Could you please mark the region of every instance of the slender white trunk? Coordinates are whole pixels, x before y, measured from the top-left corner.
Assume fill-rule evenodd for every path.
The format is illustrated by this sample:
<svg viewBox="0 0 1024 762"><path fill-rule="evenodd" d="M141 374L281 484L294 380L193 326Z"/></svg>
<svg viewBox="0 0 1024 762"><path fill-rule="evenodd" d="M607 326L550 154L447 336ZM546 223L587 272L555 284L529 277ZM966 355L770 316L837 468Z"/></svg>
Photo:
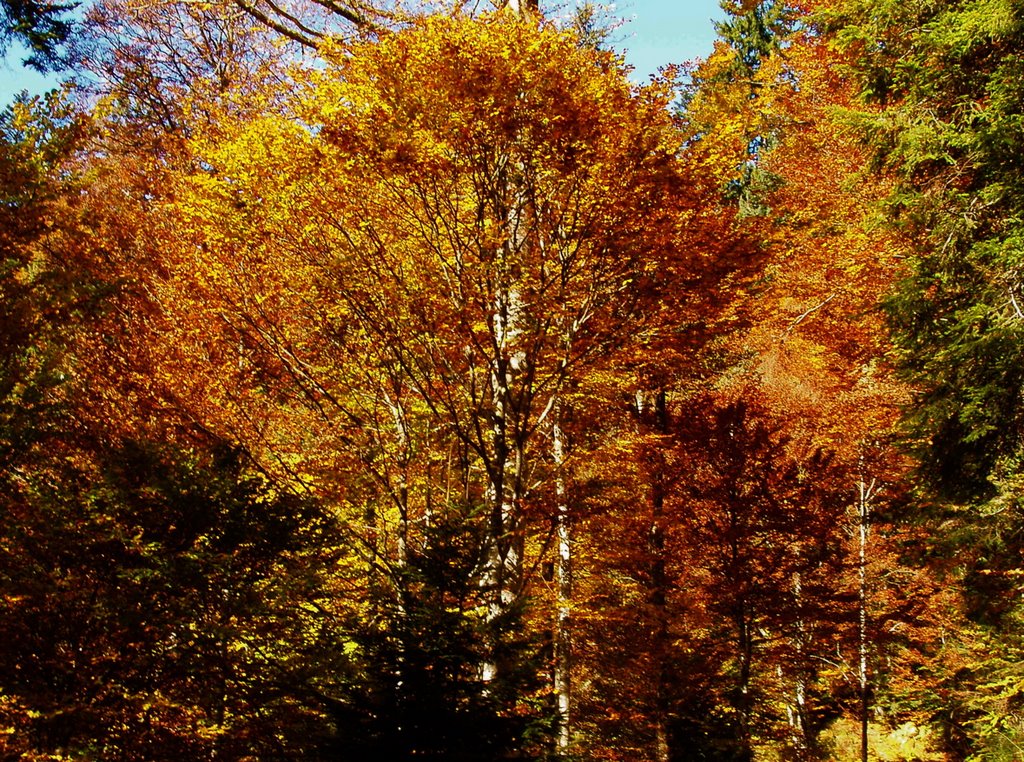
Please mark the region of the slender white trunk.
<svg viewBox="0 0 1024 762"><path fill-rule="evenodd" d="M870 677L868 666L869 645L868 640L868 605L867 554L871 503L876 491L876 483L873 478L869 484L862 472L858 485L858 536L859 540L858 579L858 671L860 698L861 762L868 762L868 741Z"/></svg>
<svg viewBox="0 0 1024 762"><path fill-rule="evenodd" d="M397 446L393 490L393 497L398 513L397 554L397 562L400 568L404 568L408 562L409 532L410 527L408 474L411 449L407 422L403 407L384 390L383 396L394 426L395 442Z"/></svg>
<svg viewBox="0 0 1024 762"><path fill-rule="evenodd" d="M793 690L793 703L787 706L787 712L793 747L800 759L804 758L810 746L806 721L806 676L804 668L806 641L805 625L802 614L803 599L802 592L802 579L799 571L793 573L792 584L797 613L793 643L796 654L795 663L795 676Z"/></svg>
<svg viewBox="0 0 1024 762"><path fill-rule="evenodd" d="M557 744L560 753L566 753L570 746L572 731L571 723L572 703L572 650L571 609L573 597L573 582L571 520L567 498L565 468L565 435L561 425L562 410L560 402L555 404L552 431L553 460L556 471L555 483L557 500L556 515L557 555L555 572L557 588L556 621L554 647L554 687L559 717Z"/></svg>
<svg viewBox="0 0 1024 762"><path fill-rule="evenodd" d="M523 244L515 238L520 234L517 210L509 214L510 241L498 254L503 280L495 295L492 323L494 356L491 362L491 450L486 497L488 504L490 529L486 569L481 581L488 598L488 620L493 622L510 610L517 597L523 550L519 524L519 507L525 456L524 445L516 431L513 390L517 373L522 370L523 354L515 349L515 340L520 333L521 298L506 275L510 260ZM491 659L481 666L481 677L486 682L494 680L498 672L498 665Z"/></svg>
<svg viewBox="0 0 1024 762"><path fill-rule="evenodd" d="M515 595L513 584L520 563L516 542L517 526L514 462L514 448L509 447L508 421L506 416L509 383L507 363L498 357L492 372L494 399L492 439L492 459L486 496L489 514L489 531L486 568L481 582L486 591L488 606L488 620L495 621L512 606ZM482 665L482 678L486 683L497 676L497 664L490 660Z"/></svg>

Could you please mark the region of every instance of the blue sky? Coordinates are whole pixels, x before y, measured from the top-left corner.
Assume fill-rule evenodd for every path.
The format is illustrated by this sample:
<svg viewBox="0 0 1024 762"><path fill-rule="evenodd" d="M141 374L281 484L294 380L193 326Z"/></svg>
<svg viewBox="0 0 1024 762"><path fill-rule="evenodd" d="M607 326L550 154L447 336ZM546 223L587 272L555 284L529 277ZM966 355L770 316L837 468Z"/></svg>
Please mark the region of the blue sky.
<svg viewBox="0 0 1024 762"><path fill-rule="evenodd" d="M635 76L638 81L644 81L661 66L671 63L679 63L705 56L711 52L714 36L713 19L720 19L723 15L718 6L718 0L619 0L614 13L627 21L613 36L615 49L626 50L628 62L635 67ZM26 88L31 92L39 92L55 85L57 80L45 78L18 65L24 53L13 51L5 61L0 58L0 104L7 104L16 92Z"/></svg>
<svg viewBox="0 0 1024 762"><path fill-rule="evenodd" d="M615 9L617 14L628 20L619 33L622 40L613 46L627 51L627 62L635 67L638 79L644 80L661 66L705 57L711 52L715 35L713 20L720 20L725 17L716 0L620 0Z"/></svg>
<svg viewBox="0 0 1024 762"><path fill-rule="evenodd" d="M10 102L14 94L24 89L34 93L50 88L55 84L55 80L42 76L32 70L26 69L20 65L20 61L25 57L24 51L18 48L10 51L6 59L0 58L0 104L6 104Z"/></svg>

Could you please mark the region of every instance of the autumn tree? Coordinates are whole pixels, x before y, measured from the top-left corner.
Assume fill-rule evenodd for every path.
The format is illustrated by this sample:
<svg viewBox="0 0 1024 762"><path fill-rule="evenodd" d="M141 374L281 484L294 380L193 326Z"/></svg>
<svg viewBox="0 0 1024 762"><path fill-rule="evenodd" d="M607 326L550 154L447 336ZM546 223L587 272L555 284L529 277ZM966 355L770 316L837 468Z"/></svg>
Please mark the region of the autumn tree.
<svg viewBox="0 0 1024 762"><path fill-rule="evenodd" d="M1019 48L1019 20L1014 12L996 13L994 7L971 3L945 3L927 9L916 4L884 6L890 24L883 33L880 21L862 17L854 7L838 4L831 19L857 64L863 94L884 106L877 116L864 115L860 122L878 163L892 169L900 181L889 200L892 213L915 246L914 268L889 309L906 374L923 385L910 421L930 481L951 497L988 497L996 491L1002 464L1014 460L1017 440L1012 434L1017 389L1014 324L1017 316L1013 274L1019 184L1006 156L1013 156L1015 133L1010 125L1018 114L1016 53ZM894 65L902 59L914 61L914 68Z"/></svg>
<svg viewBox="0 0 1024 762"><path fill-rule="evenodd" d="M818 670L811 654L828 653L843 622L842 590L833 584L845 560L841 551L844 497L836 487L842 478L832 456L821 451L796 455L768 417L751 403L699 400L691 400L679 423L682 477L676 488L670 515L679 526L673 544L695 581L691 631L680 635L689 649L703 649L713 676L704 675L717 689L722 706L712 716L702 716L684 703L679 714L686 718L675 731L723 759L748 759L758 744L795 733L793 753L810 752L824 717L810 687ZM791 683L798 687L796 701L785 701Z"/></svg>
<svg viewBox="0 0 1024 762"><path fill-rule="evenodd" d="M738 185L729 168L747 167L737 202L752 234L764 241L765 267L751 284L750 298L736 301L735 365L725 385L737 395L763 403L798 452L827 451L851 483L832 485L847 505L849 518L832 526L848 570L859 567L859 579L847 573L837 574L836 586L845 588L847 599L840 672L861 685L860 709L844 698L847 713L862 722L862 756L867 754L868 701L885 702L883 686L907 664L926 658L937 630L920 625L945 619L927 571L904 563L921 552L926 540L886 507L900 503L907 466L894 444L893 429L908 393L885 362L888 340L880 306L901 271L907 243L882 227L875 202L893 188L890 176L865 176L869 156L839 114L856 103L856 85L844 75L845 57L822 32L806 3L789 7L788 32L772 43L757 16L740 15L728 28L742 40L720 47L695 75L699 88L687 112L698 134L693 157L717 173L730 193ZM817 688L833 698L847 695L847 689L835 683ZM794 707L808 694L798 679L791 687ZM753 153L745 142L751 132L771 139L759 141ZM865 543L855 550L845 538L846 527ZM916 610L906 588L909 583L921 598ZM749 48L751 64L744 65L741 54ZM885 633L900 631L908 637L892 639ZM873 493L869 512L862 496Z"/></svg>
<svg viewBox="0 0 1024 762"><path fill-rule="evenodd" d="M0 368L0 509L4 517L0 547L0 620L5 647L0 664L0 706L5 726L3 753L22 758L99 753L128 760L305 752L314 757L337 732L316 680L325 673L340 677L337 629L316 612L332 595L322 583L339 546L329 517L310 500L277 489L249 470L236 448L195 432L194 445L126 439L124 421L100 421L84 388L95 374L89 349L107 314L122 305L124 283L104 279L95 245L103 239L105 211L92 205L90 181L81 164L91 130L88 121L54 93L44 101L15 103L4 115L0 158L4 199L2 306L3 353ZM152 414L153 410L132 410L126 390L109 378L103 389L123 418Z"/></svg>
<svg viewBox="0 0 1024 762"><path fill-rule="evenodd" d="M79 467L51 465L47 481L32 474L17 499L5 504L8 522L2 562L5 656L0 665L10 752L81 754L91 748L126 759L298 754L316 758L334 736L330 710L317 699L317 670L343 674L343 663L326 670L326 662L344 659L327 651L338 646L308 607L328 594L317 587L331 563L327 540L333 540L329 522L313 507L287 495L274 495L256 480L240 476L241 461L224 450L214 461L201 465L151 446L127 444L100 457L98 473L83 463L93 453L78 451Z"/></svg>
<svg viewBox="0 0 1024 762"><path fill-rule="evenodd" d="M395 622L413 614L404 597L435 527L485 528L480 566L462 568L483 606L463 606L464 625L492 630L491 654L474 657L489 696L506 695L497 681L517 673L497 634L520 609L546 545L542 533L555 513L555 475L566 471L551 459L557 413L568 386L643 331L659 308L650 305L710 250L693 231L694 201L676 154L679 140L665 108L670 94L664 85L634 90L614 55L580 46L572 35L506 14L485 21L432 18L376 42L323 50L333 63L322 72L298 71L291 96L272 88L262 117L234 106L231 89L188 143L190 169L157 192L166 204L143 198L148 232L129 245L159 267L141 275L145 300L145 362L125 372L172 409L226 438L239 441L266 472L334 503L359 543L368 579L393 591ZM396 669L410 668L398 651Z"/></svg>
<svg viewBox="0 0 1024 762"><path fill-rule="evenodd" d="M91 75L84 87L104 100L104 118L109 151L115 140L135 154L136 162L148 154L165 153L169 147L151 143L159 135L183 135L216 117L217 109L231 104L236 110L258 110L272 82L284 79L284 62L292 51L276 43L273 34L236 7L214 3L167 2L97 2L90 7L82 31L90 50L82 65ZM116 123L126 128L117 135L112 129Z"/></svg>
<svg viewBox="0 0 1024 762"><path fill-rule="evenodd" d="M0 206L0 252L3 315L0 324L3 337L3 360L4 396L10 415L20 415L18 407L29 413L32 403L11 398L52 374L45 370L46 345L60 332L54 316L77 301L72 278L59 271L41 249L40 244L53 234L61 235L66 217L65 193L75 186L57 178L57 169L82 139L83 125L62 97L54 93L43 99L19 100L5 109L0 119L0 193L4 202Z"/></svg>

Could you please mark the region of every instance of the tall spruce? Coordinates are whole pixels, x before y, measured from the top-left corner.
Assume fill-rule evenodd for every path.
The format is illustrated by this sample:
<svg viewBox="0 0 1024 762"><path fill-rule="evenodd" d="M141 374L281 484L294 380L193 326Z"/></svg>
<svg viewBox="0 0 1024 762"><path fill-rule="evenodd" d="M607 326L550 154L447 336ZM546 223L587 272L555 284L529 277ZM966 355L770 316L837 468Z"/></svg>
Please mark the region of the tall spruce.
<svg viewBox="0 0 1024 762"><path fill-rule="evenodd" d="M28 66L42 72L59 70L67 65L67 49L75 26L71 16L78 3L51 2L47 0L0 0L0 54L6 53L13 44L20 44L29 52L24 62Z"/></svg>

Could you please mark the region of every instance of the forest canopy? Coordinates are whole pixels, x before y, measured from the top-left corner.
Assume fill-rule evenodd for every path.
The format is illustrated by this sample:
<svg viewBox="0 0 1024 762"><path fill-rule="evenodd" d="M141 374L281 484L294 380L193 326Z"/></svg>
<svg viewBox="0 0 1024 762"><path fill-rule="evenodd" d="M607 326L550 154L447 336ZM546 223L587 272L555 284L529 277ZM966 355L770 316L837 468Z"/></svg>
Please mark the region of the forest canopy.
<svg viewBox="0 0 1024 762"><path fill-rule="evenodd" d="M3 2L0 44L27 43L36 68L77 71L77 85L11 102L0 116L0 757L13 760L783 760L1017 760L1024 745L1020 399L1024 370L1021 264L1024 12L1009 0L726 2L713 53L636 85L590 3L567 15L534 3L219 2L99 0L80 6Z"/></svg>

